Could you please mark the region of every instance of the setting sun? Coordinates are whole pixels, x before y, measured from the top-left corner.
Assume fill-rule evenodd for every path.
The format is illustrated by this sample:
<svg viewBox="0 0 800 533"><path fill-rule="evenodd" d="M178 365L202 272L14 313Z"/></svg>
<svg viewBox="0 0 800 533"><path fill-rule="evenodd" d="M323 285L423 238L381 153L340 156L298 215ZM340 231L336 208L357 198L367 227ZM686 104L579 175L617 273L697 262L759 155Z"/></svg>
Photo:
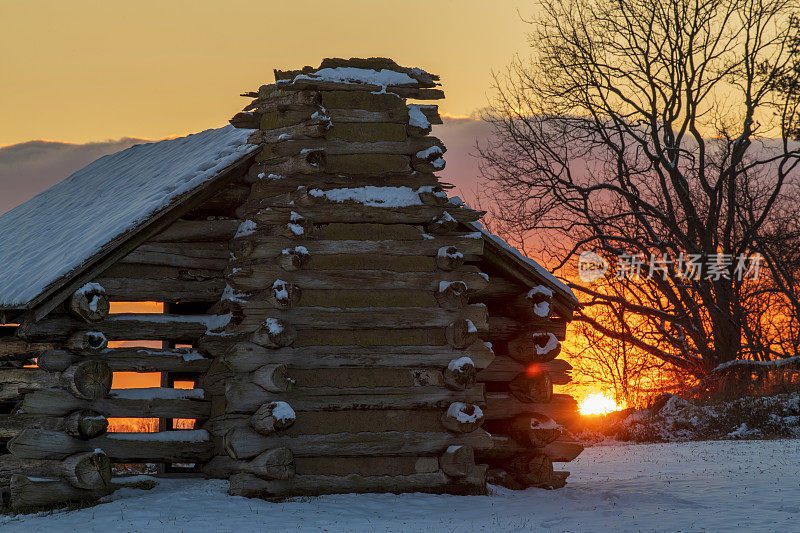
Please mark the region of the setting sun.
<svg viewBox="0 0 800 533"><path fill-rule="evenodd" d="M588 395L581 401L579 410L582 415L593 415L606 414L621 409L611 397L603 393L593 393Z"/></svg>

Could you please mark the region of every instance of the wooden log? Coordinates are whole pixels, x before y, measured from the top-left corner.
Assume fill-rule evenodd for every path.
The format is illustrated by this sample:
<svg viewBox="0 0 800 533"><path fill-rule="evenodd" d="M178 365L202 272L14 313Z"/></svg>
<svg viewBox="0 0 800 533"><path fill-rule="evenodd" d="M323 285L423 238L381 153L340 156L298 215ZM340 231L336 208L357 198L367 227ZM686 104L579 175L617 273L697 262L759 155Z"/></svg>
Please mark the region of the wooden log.
<svg viewBox="0 0 800 533"><path fill-rule="evenodd" d="M224 325L225 317L210 315L184 315L136 313L112 315L101 323L94 325L96 332L101 333L104 339L88 332L79 331L78 341L74 342L71 337L68 343L70 350L96 353L106 348L105 339L114 339L160 340L192 343L208 332ZM38 322L21 326L19 333L33 340L68 337L78 330L85 329L86 325L68 317L44 318Z"/></svg>
<svg viewBox="0 0 800 533"><path fill-rule="evenodd" d="M245 473L253 475L261 479L285 479L292 478L295 474L294 457L292 451L287 448L275 448L264 452L249 461L241 461L222 456L215 456L201 468L204 474L213 478L230 478L233 474Z"/></svg>
<svg viewBox="0 0 800 533"><path fill-rule="evenodd" d="M106 418L90 411L77 411L65 417L56 417L41 415L16 414L8 415L0 415L0 440L10 440L26 428L37 428L58 431L64 431L77 438L93 438L104 433L108 424Z"/></svg>
<svg viewBox="0 0 800 533"><path fill-rule="evenodd" d="M464 254L454 246L446 246L439 249L437 253L436 261L437 267L443 270L454 270L460 268L464 261Z"/></svg>
<svg viewBox="0 0 800 533"><path fill-rule="evenodd" d="M423 238L417 241L391 240L366 241L360 240L308 240L303 242L304 251L314 257L321 255L383 254L389 256L436 256L442 246L456 246L466 254L479 256L483 249L483 240L475 233L435 236L431 239ZM232 250L238 261L247 260L268 259L273 262L285 250L290 251L295 248L293 241L278 237L262 237L254 234L254 236L236 240L232 244Z"/></svg>
<svg viewBox="0 0 800 533"><path fill-rule="evenodd" d="M264 98L258 98L245 107L245 111L255 110L262 112L276 111L291 106L296 106L300 105L307 106L317 106L322 104L322 94L317 91L297 91L295 92L278 94Z"/></svg>
<svg viewBox="0 0 800 533"><path fill-rule="evenodd" d="M583 445L577 442L557 440L537 449L536 452L547 457L553 462L569 462L575 459L584 449Z"/></svg>
<svg viewBox="0 0 800 533"><path fill-rule="evenodd" d="M480 305L473 305L453 311L436 307L376 307L349 309L314 307L302 307L280 311L272 309L249 310L245 307L245 316L238 326L239 331L247 331L269 329L261 326L265 320L281 320L297 329L360 329L369 328L402 329L418 327L446 327L455 320L469 320L477 329L486 329L488 314L485 307Z"/></svg>
<svg viewBox="0 0 800 533"><path fill-rule="evenodd" d="M417 100L431 100L444 98L444 93L440 89L428 88L424 88L408 85L390 85L385 87L372 84L362 83L353 83L337 82L318 79L295 79L290 82L284 82L276 85L283 91L294 91L317 90L326 92L329 91L364 91L377 93L382 92L392 93L404 98L409 98Z"/></svg>
<svg viewBox="0 0 800 533"><path fill-rule="evenodd" d="M508 389L514 397L523 402L547 402L551 400L553 393L553 384L548 374L546 372L535 374L522 373L515 377L509 384Z"/></svg>
<svg viewBox="0 0 800 533"><path fill-rule="evenodd" d="M73 294L68 303L68 309L71 314L78 319L90 323L94 323L102 321L108 316L110 308L109 300L105 290L100 284L94 283L90 283L85 285Z"/></svg>
<svg viewBox="0 0 800 533"><path fill-rule="evenodd" d="M210 216L223 217L230 218L235 216L235 209L246 200L249 194L249 187L245 185L236 183L228 183L225 187L202 203L184 215L184 219L204 219Z"/></svg>
<svg viewBox="0 0 800 533"><path fill-rule="evenodd" d="M452 390L463 390L475 384L476 380L477 370L475 364L470 357L464 356L459 358L451 360L445 368L443 374L443 380L445 385Z"/></svg>
<svg viewBox="0 0 800 533"><path fill-rule="evenodd" d="M186 430L155 433L114 433L88 440L76 439L62 432L31 428L23 431L7 443L8 450L16 457L26 459L62 459L68 455L102 449L113 462L136 462L142 460L157 462L204 462L211 458L213 447L208 433L203 430Z"/></svg>
<svg viewBox="0 0 800 533"><path fill-rule="evenodd" d="M249 422L252 429L262 435L268 435L278 431L284 430L294 424L296 417L294 410L286 402L278 401L274 401L263 405L250 417Z"/></svg>
<svg viewBox="0 0 800 533"><path fill-rule="evenodd" d="M377 346L368 348L357 346L319 346L311 348L286 348L271 350L252 343L238 343L231 346L222 356L224 362L233 372L250 372L264 364L287 364L293 369L328 369L346 367L361 367L372 368L376 367L405 368L411 367L438 368L446 367L452 360L461 356L468 356L477 368L485 368L491 365L493 358L492 350L483 343L476 343L464 350L458 350L445 346Z"/></svg>
<svg viewBox="0 0 800 533"><path fill-rule="evenodd" d="M499 312L498 314L504 314L516 317L521 317L528 320L539 320L548 318L551 313L551 305L553 297L553 292L549 289L540 285L497 303L495 306Z"/></svg>
<svg viewBox="0 0 800 533"><path fill-rule="evenodd" d="M467 476L459 478L451 478L442 472L413 474L400 476L362 476L354 474L344 476L322 475L299 475L287 480L263 480L249 474L236 474L232 476L229 494L250 497L267 498L282 498L294 496L347 493L414 492L439 493L466 495L475 495L486 494L486 487L485 483L486 469L485 465L479 465Z"/></svg>
<svg viewBox="0 0 800 533"><path fill-rule="evenodd" d="M301 270L290 272L268 269L254 265L240 267L228 277L228 282L234 289L244 291L255 291L271 285L278 279L297 286L304 290L321 290L362 289L366 287L375 290L396 290L437 291L442 281L461 281L470 289L482 287L486 280L475 267L465 266L458 270L449 272L394 272L386 270L329 270L311 271Z"/></svg>
<svg viewBox="0 0 800 533"><path fill-rule="evenodd" d="M103 283L110 298L115 301L162 301L189 302L207 302L219 300L223 293L225 284L221 270L216 278L203 280L183 280L170 278L158 279L147 279L102 277L97 279L98 283Z"/></svg>
<svg viewBox="0 0 800 533"><path fill-rule="evenodd" d="M106 433L109 423L106 417L96 412L87 410L80 410L69 414L64 418L63 429L65 433L75 438L84 439L90 439L101 436Z"/></svg>
<svg viewBox="0 0 800 533"><path fill-rule="evenodd" d="M459 281L454 282L440 282L438 290L435 294L435 298L438 305L444 309L453 310L460 309L468 305L468 297L469 291L466 283Z"/></svg>
<svg viewBox="0 0 800 533"><path fill-rule="evenodd" d="M460 402L453 402L443 414L441 420L444 427L448 430L457 433L469 433L477 429L483 424L485 417L482 410L477 405Z"/></svg>
<svg viewBox="0 0 800 533"><path fill-rule="evenodd" d="M280 436L320 435L334 433L358 433L365 432L408 431L425 432L440 428L442 409L412 410L386 409L388 410L336 411L308 411L295 413L296 419L295 423L280 430ZM252 430L251 419L253 415L229 413L216 416L204 423L203 427L216 437L222 437L232 429L243 429Z"/></svg>
<svg viewBox="0 0 800 533"><path fill-rule="evenodd" d="M348 475L371 476L381 475L386 476L398 476L423 473L431 473L439 471L439 461L436 457L380 456L372 456L368 457L303 457L296 460L295 466L297 475Z"/></svg>
<svg viewBox="0 0 800 533"><path fill-rule="evenodd" d="M562 428L546 416L540 415L531 416L529 415L522 415L513 419L507 426L507 433L515 440L525 447L531 446L538 448L546 446L557 439L562 435Z"/></svg>
<svg viewBox="0 0 800 533"><path fill-rule="evenodd" d="M83 489L99 489L109 487L111 478L111 464L107 455L99 450L70 455L61 460L41 459L24 459L9 455L0 455L0 483L8 484L14 474L51 478L63 478L76 488Z"/></svg>
<svg viewBox="0 0 800 533"><path fill-rule="evenodd" d="M446 328L445 333L448 344L453 347L459 349L467 348L478 340L478 328L470 319L459 319L450 323Z"/></svg>
<svg viewBox="0 0 800 533"><path fill-rule="evenodd" d="M301 123L268 130L255 130L248 138L248 142L252 144L260 144L277 142L283 140L288 136L293 139L316 138L324 137L331 124L330 119L326 116L321 116Z"/></svg>
<svg viewBox="0 0 800 533"><path fill-rule="evenodd" d="M435 146L443 153L446 149L440 140L431 136L407 138L404 128L398 127L397 132L398 140L380 140L371 138L361 141L350 141L324 138L296 139L288 139L266 144L264 149L273 157L294 156L302 153L307 150L322 150L329 155L372 154L389 154L412 155ZM350 110L346 113L343 111L336 114L351 119L355 118L359 115L372 118L379 117L379 113L356 110ZM341 122L335 124L331 131L327 132L326 137L337 134L342 129ZM360 122L353 119L346 122Z"/></svg>
<svg viewBox="0 0 800 533"><path fill-rule="evenodd" d="M322 410L329 411L355 409L385 409L446 408L454 401L461 401L469 403L484 403L484 386L476 385L463 391L452 391L438 387L397 387L349 388L327 387L300 388L280 394L267 392L255 384L235 381L228 384L225 395L228 413L252 413L265 403L283 400L289 402L295 411L305 411Z"/></svg>
<svg viewBox="0 0 800 533"><path fill-rule="evenodd" d="M573 368L569 363L561 359L557 359L544 363L533 363L525 365L507 356L497 355L489 365L478 373L477 380L483 382L509 382L521 373L526 373L530 375L534 375L545 372L549 375L553 384L565 384L571 382L571 377L568 372Z"/></svg>
<svg viewBox="0 0 800 533"><path fill-rule="evenodd" d="M354 202L332 202L324 203L320 201L310 206L295 206L282 208L271 206L269 202L263 207L258 203L248 205L244 214L259 224L285 224L289 219L292 211L317 224L328 223L366 223L389 224L433 224L434 220L445 212L442 207L422 205L398 207L373 207ZM472 222L480 219L484 213L467 208L448 209L448 223L440 227L438 224L427 229L435 229L438 234L455 231L458 222ZM439 251L439 246L433 255Z"/></svg>
<svg viewBox="0 0 800 533"><path fill-rule="evenodd" d="M289 346L294 342L297 337L297 331L290 323L284 320L270 317L265 320L262 326L255 330L250 336L250 340L257 345L268 348L281 348Z"/></svg>
<svg viewBox="0 0 800 533"><path fill-rule="evenodd" d="M227 266L229 255L227 243L217 242L152 242L141 245L120 260L120 264L138 264L200 269L221 270Z"/></svg>
<svg viewBox="0 0 800 533"><path fill-rule="evenodd" d="M111 388L113 373L109 366L105 362L96 360L77 362L65 370L62 375L62 379L74 396L81 399L92 400L103 398L107 395Z"/></svg>
<svg viewBox="0 0 800 533"><path fill-rule="evenodd" d="M489 283L483 288L471 295L471 301L491 304L496 303L500 305L509 300L514 298L519 294L525 292L525 286L517 282L512 281L505 277L499 275L495 275L490 277Z"/></svg>
<svg viewBox="0 0 800 533"><path fill-rule="evenodd" d="M509 341L534 334L539 335L548 333L552 333L559 339L563 340L566 335L566 322L562 320L550 319L540 319L529 321L520 321L505 317L499 316L490 316L489 325L489 329L481 336L484 340L492 342L501 341Z"/></svg>
<svg viewBox="0 0 800 533"><path fill-rule="evenodd" d="M279 434L262 436L251 429L231 429L224 437L224 447L229 456L236 459L246 459L254 457L267 450L282 446L291 449L296 457L340 456L427 455L439 455L452 445L468 445L477 450L490 447L492 443L489 434L480 429L468 434L455 434L447 432L424 432L402 431L318 434L310 435L286 436Z"/></svg>
<svg viewBox="0 0 800 533"><path fill-rule="evenodd" d="M317 174L312 176L306 175L287 175L272 179L265 172L265 163L257 163L250 168L248 174L253 183L249 199L253 200L296 191L298 187L316 188L324 191L335 188L358 188L366 186L401 186L414 188L439 186L438 178L433 173L423 173L407 172L395 174L385 174L378 180L368 174L362 175ZM264 175L259 178L260 174Z"/></svg>
<svg viewBox="0 0 800 533"><path fill-rule="evenodd" d="M120 348L107 349L92 357L106 363L112 371L159 372L192 372L202 373L208 370L212 360L191 349L180 349L162 350L149 348L124 347ZM64 370L72 364L85 358L70 351L60 350L51 350L42 354L37 361L40 368L53 372L59 372Z"/></svg>
<svg viewBox="0 0 800 533"><path fill-rule="evenodd" d="M264 161L270 163L265 167L265 171L269 174L285 175L286 174L312 174L327 172L327 161L331 158L322 150L311 150L311 151L293 156L275 158L269 151L259 153L256 157L256 161Z"/></svg>
<svg viewBox="0 0 800 533"><path fill-rule="evenodd" d="M65 416L76 410L87 409L101 413L107 417L182 418L195 419L206 419L210 416L211 402L195 398L178 389L166 389L163 397L148 394L149 389L126 389L126 397L114 397L120 391L112 391L112 396L92 401L77 399L70 392L58 390L44 390L26 394L19 407L23 412L30 415ZM144 391L141 399L136 396L138 391ZM179 392L166 394L167 390Z"/></svg>
<svg viewBox="0 0 800 533"><path fill-rule="evenodd" d="M69 336L66 342L67 348L75 354L84 355L94 355L106 349L108 342L106 337L102 332L96 331L76 331ZM62 324L67 322L74 326L70 321L62 321Z"/></svg>
<svg viewBox="0 0 800 533"><path fill-rule="evenodd" d="M512 459L507 465L507 470L519 481L527 486L533 486L547 488L553 476L553 471L552 462L547 456L539 455L523 454Z"/></svg>
<svg viewBox="0 0 800 533"><path fill-rule="evenodd" d="M397 329L393 330L381 329L347 330L302 330L292 346L297 348L315 346L361 346L365 347L376 346L422 346L443 345L447 344L443 328L417 328L413 329Z"/></svg>
<svg viewBox="0 0 800 533"><path fill-rule="evenodd" d="M59 387L60 383L58 376L36 368L2 368L0 371L0 401L10 401L15 400L27 392L37 390Z"/></svg>
<svg viewBox="0 0 800 533"><path fill-rule="evenodd" d="M438 305L436 299L430 291L417 291L398 289L373 290L369 289L325 289L301 291L297 307L326 307L349 308L388 307L434 307ZM270 298L266 300L258 297L249 298L245 307L249 309L280 309L279 305L273 305Z"/></svg>
<svg viewBox="0 0 800 533"><path fill-rule="evenodd" d="M439 464L441 469L446 475L459 478L469 475L475 468L474 452L471 446L449 446L439 458Z"/></svg>
<svg viewBox="0 0 800 533"><path fill-rule="evenodd" d="M422 368L369 367L365 368L324 368L302 369L292 368L290 373L296 387L405 387L438 386L444 386L443 373L440 369Z"/></svg>
<svg viewBox="0 0 800 533"><path fill-rule="evenodd" d="M164 230L151 238L149 242L190 242L229 241L235 235L242 220L237 218L231 218L227 219L199 220L177 220Z"/></svg>
<svg viewBox="0 0 800 533"><path fill-rule="evenodd" d="M288 391L293 386L293 381L287 375L287 366L283 364L266 364L252 372L250 375L250 380L257 385L261 387L266 391L276 393Z"/></svg>
<svg viewBox="0 0 800 533"><path fill-rule="evenodd" d="M525 333L512 339L508 343L508 355L520 362L524 364L547 362L556 358L560 353L561 349L561 345L554 333L550 332L536 332L532 333Z"/></svg>
<svg viewBox="0 0 800 533"><path fill-rule="evenodd" d="M486 408L484 412L487 419L499 419L512 418L522 414L541 414L549 417L561 425L573 426L578 417L577 408L577 403L571 396L562 394L554 394L552 401L545 403L529 403L521 402L508 393L493 393L486 393Z"/></svg>
<svg viewBox="0 0 800 533"><path fill-rule="evenodd" d="M87 504L107 495L120 488L127 487L132 488L149 489L155 486L155 482L151 480L116 480L112 478L110 486L102 489L95 489L89 490L76 488L67 482L61 480L26 476L17 474L11 477L10 488L10 500L12 509L16 512L27 512L39 509L49 510L53 507L64 506L70 503Z"/></svg>
<svg viewBox="0 0 800 533"><path fill-rule="evenodd" d="M13 360L26 361L37 357L42 353L53 348L53 343L31 343L16 337L0 337L0 362L5 362L9 360Z"/></svg>

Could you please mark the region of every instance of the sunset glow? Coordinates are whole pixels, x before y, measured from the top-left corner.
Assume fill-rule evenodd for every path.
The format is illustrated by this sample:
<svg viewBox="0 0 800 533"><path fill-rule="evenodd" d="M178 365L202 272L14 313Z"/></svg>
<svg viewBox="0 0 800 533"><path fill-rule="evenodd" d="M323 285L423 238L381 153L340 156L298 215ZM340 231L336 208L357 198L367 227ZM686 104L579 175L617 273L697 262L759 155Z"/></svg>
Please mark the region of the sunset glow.
<svg viewBox="0 0 800 533"><path fill-rule="evenodd" d="M579 411L583 415L598 415L605 414L621 409L611 397L604 393L597 392L587 395L580 403Z"/></svg>

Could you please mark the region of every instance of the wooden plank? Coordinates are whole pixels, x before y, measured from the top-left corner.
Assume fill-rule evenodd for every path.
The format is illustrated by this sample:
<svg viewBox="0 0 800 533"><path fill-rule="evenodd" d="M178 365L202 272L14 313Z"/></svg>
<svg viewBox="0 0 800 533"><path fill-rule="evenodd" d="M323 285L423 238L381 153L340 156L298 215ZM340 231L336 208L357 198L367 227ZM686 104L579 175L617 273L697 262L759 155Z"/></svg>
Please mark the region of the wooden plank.
<svg viewBox="0 0 800 533"><path fill-rule="evenodd" d="M533 363L529 365L525 365L509 357L502 355L497 355L489 365L478 373L478 381L485 382L509 382L520 374L524 373L537 374L541 372L548 372L552 380L553 384L565 384L572 380L569 371L572 368L570 364L563 360L557 359L544 363Z"/></svg>
<svg viewBox="0 0 800 533"><path fill-rule="evenodd" d="M229 274L228 281L233 288L245 291L253 291L270 287L277 279L296 285L302 290L362 289L366 287L377 290L417 290L438 291L441 281L463 281L469 290L478 289L486 283L486 279L474 266L464 266L456 270L444 272L397 272L382 270L368 270L352 271L348 270L286 271L261 263L248 263L233 268L239 269Z"/></svg>
<svg viewBox="0 0 800 533"><path fill-rule="evenodd" d="M394 256L436 256L442 247L455 247L465 255L480 256L483 250L483 240L477 233L467 234L439 236L412 241L383 240L377 241L347 240L329 240L295 239L283 237L268 237L254 236L250 239L236 239L231 245L231 250L238 260L274 259L285 250L293 250L298 246L303 246L311 256L324 255L375 254Z"/></svg>
<svg viewBox="0 0 800 533"><path fill-rule="evenodd" d="M10 441L7 446L10 452L16 457L26 459L60 459L76 453L87 452L99 449L105 452L112 461L123 462L147 461L152 462L203 462L211 458L213 446L208 433L202 430L190 431L172 431L156 433L113 433L87 440L76 439L62 432L28 427Z"/></svg>
<svg viewBox="0 0 800 533"><path fill-rule="evenodd" d="M253 457L268 449L283 447L291 449L296 457L343 456L380 456L387 455L410 456L428 455L439 456L450 446L455 445L471 446L478 451L492 447L491 437L482 428L466 434L456 434L445 431L435 432L392 431L387 432L333 433L318 435L306 435L291 437L278 434L267 437L247 429L234 429L225 436L225 448L233 458L244 459Z"/></svg>
<svg viewBox="0 0 800 533"><path fill-rule="evenodd" d="M504 419L513 418L521 414L540 414L548 416L561 425L573 426L578 418L577 403L571 396L563 394L554 394L551 402L541 403L529 403L521 402L508 393L486 392L486 408L484 412L487 419Z"/></svg>
<svg viewBox="0 0 800 533"><path fill-rule="evenodd" d="M266 364L286 364L292 369L300 370L346 368L358 367L373 368L379 367L402 368L444 368L452 360L464 356L470 357L478 369L489 366L494 356L491 350L483 343L476 343L464 350L459 350L446 346L374 346L370 347L352 346L318 346L314 347L269 349L252 343L242 343L234 346L222 356L222 361L235 372L247 372L252 371Z"/></svg>
<svg viewBox="0 0 800 533"><path fill-rule="evenodd" d="M37 323L28 324L20 328L20 334L31 340L40 340L58 338L65 338L75 331L97 331L102 333L110 340L162 340L192 343L208 332L210 328L221 325L221 318L213 315L191 315L151 314L147 313L137 314L113 314L100 323L88 325L65 315L44 319Z"/></svg>
<svg viewBox="0 0 800 533"><path fill-rule="evenodd" d="M345 309L325 307L300 307L282 310L257 307L246 303L241 305L245 316L237 326L241 331L254 331L263 325L267 318L276 318L288 321L294 328L335 329L403 329L423 327L445 327L457 319L470 319L478 330L486 329L488 314L486 308L480 304L469 306L453 311L437 307L374 307Z"/></svg>
<svg viewBox="0 0 800 533"><path fill-rule="evenodd" d="M164 242L162 243L147 243L141 245L121 259L119 263L157 265L201 269L222 270L227 266L229 259L228 243L186 243Z"/></svg>
<svg viewBox="0 0 800 533"><path fill-rule="evenodd" d="M39 365L51 371L62 371L70 364L82 360L90 359L104 361L114 371L155 372L195 372L202 373L207 372L212 360L193 350L163 350L148 348L125 347L108 349L93 357L89 358L63 350L54 350L44 353L39 359Z"/></svg>
<svg viewBox="0 0 800 533"><path fill-rule="evenodd" d="M187 281L171 279L161 279L157 280L147 279L114 278L102 277L95 280L105 288L110 300L115 301L133 302L156 301L189 302L212 302L220 299L224 291L225 283L220 273L219 279L203 281Z"/></svg>
<svg viewBox="0 0 800 533"><path fill-rule="evenodd" d="M264 480L249 474L237 474L231 477L231 495L265 498L284 498L294 496L348 493L417 492L441 494L480 495L486 494L486 465L479 465L467 476L453 479L442 472L399 475L365 476L355 474L345 475L298 475L288 479L278 480Z"/></svg>
<svg viewBox="0 0 800 533"><path fill-rule="evenodd" d="M150 243L161 242L197 242L220 241L227 241L233 238L242 220L234 218L229 219L199 220L177 220L158 234L154 235L148 242Z"/></svg>
<svg viewBox="0 0 800 533"><path fill-rule="evenodd" d="M479 384L462 391L454 391L439 387L426 386L420 387L394 387L354 388L323 387L299 388L283 393L271 393L252 383L236 382L228 384L225 396L228 412L252 413L265 403L276 401L287 401L296 412L307 411L328 411L362 409L418 409L447 408L453 402L459 401L465 403L484 404L484 386Z"/></svg>
<svg viewBox="0 0 800 533"><path fill-rule="evenodd" d="M120 398L112 396L92 401L81 400L66 391L54 390L45 390L26 394L20 403L20 407L26 414L33 415L64 416L75 410L84 409L95 411L109 418L114 417L157 418L176 418L205 419L210 416L211 408L211 402L206 400L192 399L157 398L149 399L132 399Z"/></svg>
<svg viewBox="0 0 800 533"><path fill-rule="evenodd" d="M242 209L247 211L248 218L260 224L286 224L290 219L291 213L295 212L306 219L315 223L367 223L390 224L427 224L446 212L459 222L471 222L482 218L482 212L476 211L466 208L421 205L402 207L373 207L353 202L336 202L324 203L320 202L310 206L275 207L262 200L246 204Z"/></svg>

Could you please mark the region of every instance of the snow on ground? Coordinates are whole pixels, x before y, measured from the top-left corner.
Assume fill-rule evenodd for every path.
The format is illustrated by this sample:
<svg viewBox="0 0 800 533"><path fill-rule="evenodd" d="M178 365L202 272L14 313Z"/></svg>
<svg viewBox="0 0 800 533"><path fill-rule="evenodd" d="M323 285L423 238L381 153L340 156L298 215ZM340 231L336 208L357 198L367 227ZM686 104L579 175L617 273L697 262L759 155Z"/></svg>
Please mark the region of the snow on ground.
<svg viewBox="0 0 800 533"><path fill-rule="evenodd" d="M573 473L566 488L555 491L534 489L518 492L498 488L489 496L464 497L416 494L388 495L336 495L271 503L226 495L226 481L162 480L160 486L150 491L125 489L110 497L112 502L76 511L14 517L0 516L0 528L4 533L38 531L125 531L136 532L179 531L203 532L210 531L348 531L459 532L466 531L627 532L715 532L739 529L751 532L796 531L800 510L800 440L775 440L767 441L728 441L598 446L589 448L568 466Z"/></svg>

